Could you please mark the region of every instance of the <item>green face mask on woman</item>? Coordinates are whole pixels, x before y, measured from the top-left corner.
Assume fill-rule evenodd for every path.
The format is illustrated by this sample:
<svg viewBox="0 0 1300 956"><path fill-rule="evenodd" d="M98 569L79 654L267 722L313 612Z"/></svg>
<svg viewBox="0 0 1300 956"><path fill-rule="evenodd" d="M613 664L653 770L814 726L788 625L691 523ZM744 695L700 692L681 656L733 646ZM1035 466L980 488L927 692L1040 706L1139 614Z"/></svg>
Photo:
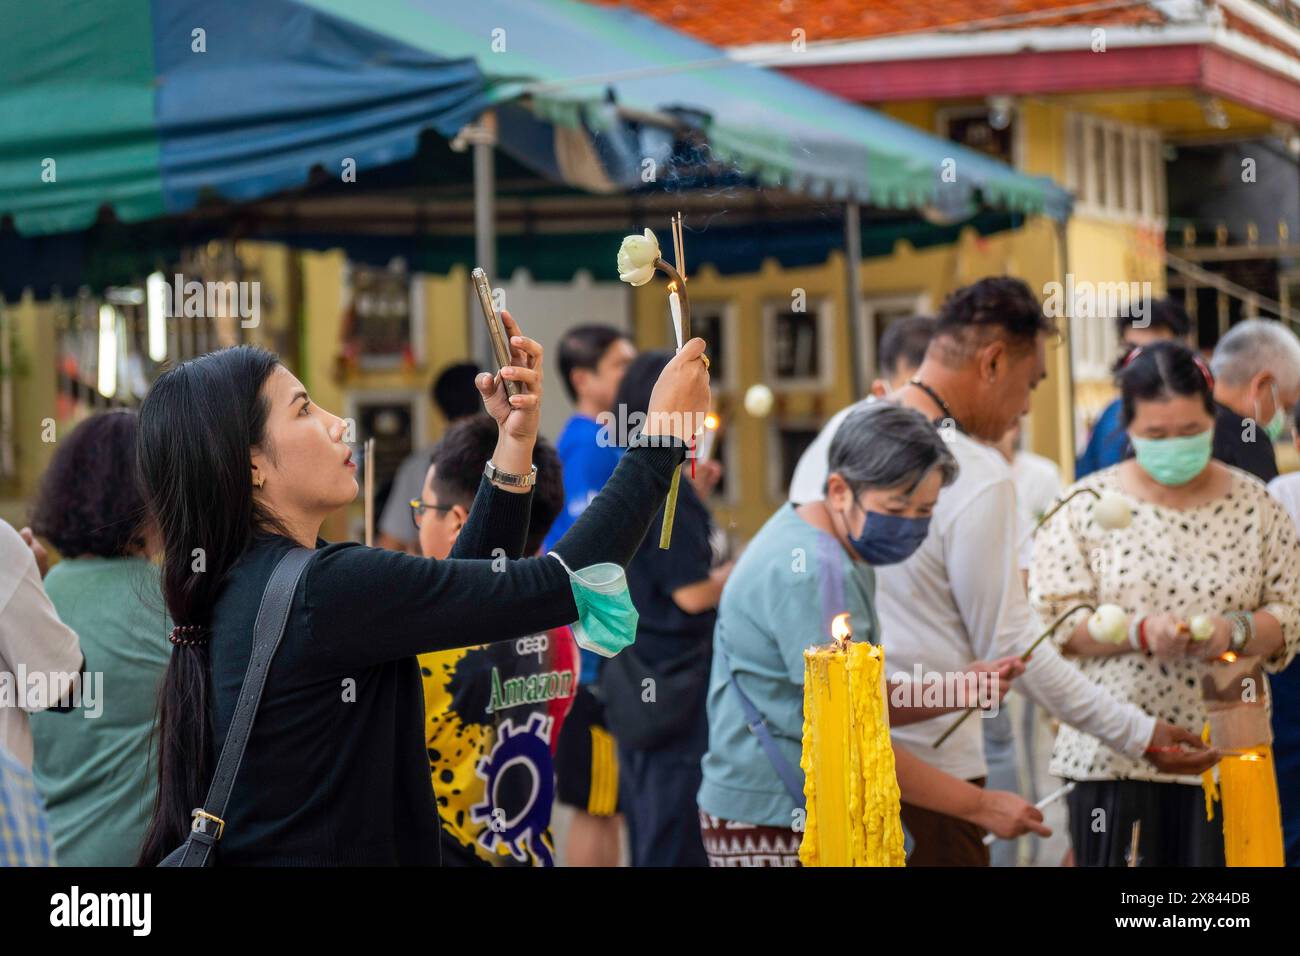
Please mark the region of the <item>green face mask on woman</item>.
<svg viewBox="0 0 1300 956"><path fill-rule="evenodd" d="M1213 443L1213 428L1201 433L1189 436L1154 439L1131 437L1138 465L1157 482L1167 486L1176 486L1186 484L1202 472L1210 461Z"/></svg>

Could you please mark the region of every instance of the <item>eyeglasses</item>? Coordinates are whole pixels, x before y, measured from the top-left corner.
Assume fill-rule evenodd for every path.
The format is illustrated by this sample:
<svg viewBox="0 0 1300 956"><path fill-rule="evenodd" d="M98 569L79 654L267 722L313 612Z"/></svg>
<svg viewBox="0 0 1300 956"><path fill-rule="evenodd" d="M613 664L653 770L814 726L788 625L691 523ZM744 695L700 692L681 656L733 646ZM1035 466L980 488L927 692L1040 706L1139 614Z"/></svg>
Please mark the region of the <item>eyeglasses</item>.
<svg viewBox="0 0 1300 956"><path fill-rule="evenodd" d="M449 511L454 506L450 505L435 505L429 504L420 499L411 499L408 503L411 510L412 522L417 529L421 526L421 521L425 512L430 510L442 513Z"/></svg>

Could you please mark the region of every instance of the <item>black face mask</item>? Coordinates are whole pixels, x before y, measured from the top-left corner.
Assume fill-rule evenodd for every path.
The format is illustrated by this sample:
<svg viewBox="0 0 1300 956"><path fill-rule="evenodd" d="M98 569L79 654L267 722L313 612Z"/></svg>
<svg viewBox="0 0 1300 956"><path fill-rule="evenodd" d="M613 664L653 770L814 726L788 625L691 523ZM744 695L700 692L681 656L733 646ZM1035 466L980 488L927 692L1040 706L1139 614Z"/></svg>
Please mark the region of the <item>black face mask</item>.
<svg viewBox="0 0 1300 956"><path fill-rule="evenodd" d="M862 559L872 566L880 566L900 563L912 555L923 543L928 533L931 518L911 518L863 509L855 500L854 505L865 512L866 517L861 534L857 536L848 535L850 543Z"/></svg>

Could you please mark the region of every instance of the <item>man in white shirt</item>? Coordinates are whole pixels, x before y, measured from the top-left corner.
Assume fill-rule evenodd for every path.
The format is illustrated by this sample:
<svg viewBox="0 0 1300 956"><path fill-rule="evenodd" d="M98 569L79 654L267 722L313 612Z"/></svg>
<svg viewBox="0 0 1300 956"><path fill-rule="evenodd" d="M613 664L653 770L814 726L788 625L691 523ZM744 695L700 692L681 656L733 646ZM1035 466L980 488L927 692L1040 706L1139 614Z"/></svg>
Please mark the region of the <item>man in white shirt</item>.
<svg viewBox="0 0 1300 956"><path fill-rule="evenodd" d="M42 585L42 570L38 567L36 543L30 544L6 522L0 519L0 747L30 771L34 754L27 713L66 707L65 697L74 689L83 666L78 636L60 620Z"/></svg>
<svg viewBox="0 0 1300 956"><path fill-rule="evenodd" d="M958 290L944 303L933 339L914 378L892 398L922 412L943 429L961 469L956 482L941 493L925 543L906 562L876 569L878 610L890 673L959 673L974 660L993 660L1024 652L1039 634L1039 623L1029 606L1019 572L1016 494L1009 465L989 442L997 442L1028 409L1031 390L1045 377L1045 339L1052 330L1031 290L1020 280L994 276ZM1061 720L1090 733L1120 752L1150 760L1166 772L1199 774L1216 760L1194 735L1155 719L1090 682L1046 641L1037 648L1016 687ZM946 773L981 784L987 774L980 721L968 720L937 749L933 745L957 717L945 716L896 727L893 742ZM916 842L908 865L988 865L982 831L967 823L904 804L903 821ZM1148 748L1181 745L1196 753L1148 752Z"/></svg>

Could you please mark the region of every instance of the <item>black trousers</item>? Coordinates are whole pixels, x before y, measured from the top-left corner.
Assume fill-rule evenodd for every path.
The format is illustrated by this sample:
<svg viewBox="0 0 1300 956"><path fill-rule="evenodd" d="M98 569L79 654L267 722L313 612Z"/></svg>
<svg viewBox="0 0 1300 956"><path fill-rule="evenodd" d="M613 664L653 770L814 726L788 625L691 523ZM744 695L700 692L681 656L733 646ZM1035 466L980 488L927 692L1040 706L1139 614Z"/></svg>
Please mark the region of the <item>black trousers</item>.
<svg viewBox="0 0 1300 956"><path fill-rule="evenodd" d="M699 722L682 738L674 741L671 746L649 751L619 747L619 759L623 784L620 796L629 834L631 865L635 867L706 867L708 863L701 832L696 797L702 781L701 761L707 749L707 722L701 710Z"/></svg>
<svg viewBox="0 0 1300 956"><path fill-rule="evenodd" d="M1071 838L1077 867L1128 866L1134 823L1139 822L1136 866L1225 867L1221 804L1214 804L1214 821L1207 821L1204 794L1200 786L1128 780L1108 781L1080 781L1068 796Z"/></svg>

